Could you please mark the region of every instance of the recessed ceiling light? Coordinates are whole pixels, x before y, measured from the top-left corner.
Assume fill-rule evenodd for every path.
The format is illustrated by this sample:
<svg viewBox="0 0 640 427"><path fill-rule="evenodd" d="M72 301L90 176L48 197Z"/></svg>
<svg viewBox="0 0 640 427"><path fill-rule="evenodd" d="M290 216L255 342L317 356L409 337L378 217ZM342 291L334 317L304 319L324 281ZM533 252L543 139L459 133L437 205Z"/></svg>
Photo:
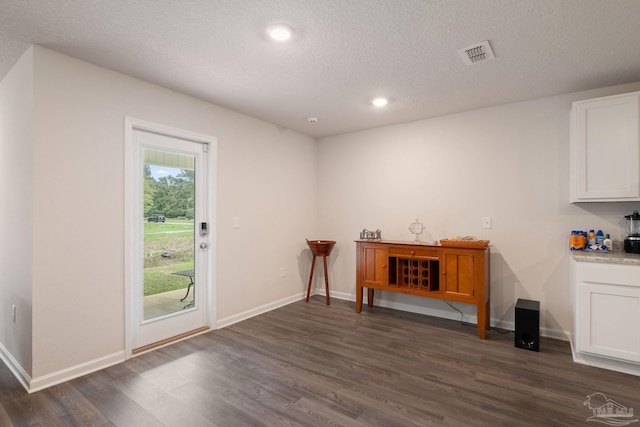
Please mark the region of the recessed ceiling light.
<svg viewBox="0 0 640 427"><path fill-rule="evenodd" d="M388 104L388 100L386 98L382 97L378 97L372 100L372 104L377 107L383 107L387 105Z"/></svg>
<svg viewBox="0 0 640 427"><path fill-rule="evenodd" d="M267 28L267 33L272 40L276 41L286 41L290 39L292 35L292 31L291 28L285 25L274 25L276 26L271 26Z"/></svg>

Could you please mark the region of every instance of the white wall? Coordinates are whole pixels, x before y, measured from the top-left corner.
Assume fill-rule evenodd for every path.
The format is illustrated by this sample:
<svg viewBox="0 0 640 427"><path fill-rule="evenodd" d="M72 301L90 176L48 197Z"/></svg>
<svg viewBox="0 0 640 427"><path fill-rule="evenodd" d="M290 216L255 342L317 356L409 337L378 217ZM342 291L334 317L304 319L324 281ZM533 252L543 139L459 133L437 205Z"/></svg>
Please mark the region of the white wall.
<svg viewBox="0 0 640 427"><path fill-rule="evenodd" d="M31 375L32 344L31 340L32 324L31 320L32 308L31 283L32 241L32 163L33 53L30 48L19 60L10 72L0 83L0 259L0 355L11 358L10 362L17 369L22 370L22 377ZM12 318L11 305L16 305L16 323Z"/></svg>
<svg viewBox="0 0 640 427"><path fill-rule="evenodd" d="M624 237L623 216L640 207L640 203L569 204L569 116L572 101L640 89L638 84L628 85L518 103L321 139L318 144L318 206L319 230L322 237L337 240L340 254L332 257L330 280L333 289L347 298L355 298L355 240L362 228L382 230L384 240L413 240L407 226L417 218L427 226L421 240L432 240L470 234L491 241L491 315L493 323L505 327L513 327L513 308L518 297L541 301L541 327L545 334L562 338L571 329L569 290L569 262L568 237L571 229L602 229L618 241ZM432 313L458 319L460 315L441 301L396 294L384 293L380 304L417 312ZM465 313L465 320L475 320L475 306L454 304ZM493 229L481 229L481 218L492 216Z"/></svg>
<svg viewBox="0 0 640 427"><path fill-rule="evenodd" d="M315 231L315 141L311 138L39 47L35 47L34 74L35 106L33 218L34 236L33 265L34 345L33 376L41 378L124 350L124 211L124 117L128 116L216 137L218 142L217 201L217 316L222 324L282 301L300 298L304 287L296 271L309 263L304 239ZM232 216L241 217L241 229L233 229ZM280 267L284 267L291 273L285 278L280 278Z"/></svg>

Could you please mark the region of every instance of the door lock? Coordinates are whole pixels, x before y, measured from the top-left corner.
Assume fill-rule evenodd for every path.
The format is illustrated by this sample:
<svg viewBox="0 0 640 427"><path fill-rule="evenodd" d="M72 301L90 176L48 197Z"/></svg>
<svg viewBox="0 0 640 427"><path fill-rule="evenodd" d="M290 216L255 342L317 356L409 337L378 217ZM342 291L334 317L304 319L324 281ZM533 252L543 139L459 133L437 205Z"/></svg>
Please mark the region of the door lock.
<svg viewBox="0 0 640 427"><path fill-rule="evenodd" d="M200 248L202 249L206 249L208 248L208 244L206 242L202 242L201 244L200 242Z"/></svg>

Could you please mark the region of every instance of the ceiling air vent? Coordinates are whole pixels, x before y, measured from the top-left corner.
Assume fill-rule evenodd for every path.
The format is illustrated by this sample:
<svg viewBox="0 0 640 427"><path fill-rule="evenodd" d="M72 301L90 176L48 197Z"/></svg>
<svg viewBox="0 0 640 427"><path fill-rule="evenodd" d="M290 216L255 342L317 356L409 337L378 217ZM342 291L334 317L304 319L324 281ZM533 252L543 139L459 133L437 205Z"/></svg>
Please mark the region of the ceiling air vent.
<svg viewBox="0 0 640 427"><path fill-rule="evenodd" d="M462 58L466 65L472 65L486 60L493 59L495 56L488 41L484 41L458 50L458 52Z"/></svg>

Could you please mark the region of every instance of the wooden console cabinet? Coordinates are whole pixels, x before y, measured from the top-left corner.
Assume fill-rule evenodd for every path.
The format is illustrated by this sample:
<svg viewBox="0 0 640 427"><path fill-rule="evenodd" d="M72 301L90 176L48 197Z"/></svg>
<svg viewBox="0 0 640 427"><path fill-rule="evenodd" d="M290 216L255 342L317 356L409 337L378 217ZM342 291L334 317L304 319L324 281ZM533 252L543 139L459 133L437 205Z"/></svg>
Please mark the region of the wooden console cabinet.
<svg viewBox="0 0 640 427"><path fill-rule="evenodd" d="M486 332L490 327L489 256L488 245L480 247L465 246L453 247L413 242L356 240L356 312L361 312L363 299L363 288L368 288L368 306L373 307L374 289L473 304L477 306L478 337L485 340Z"/></svg>

